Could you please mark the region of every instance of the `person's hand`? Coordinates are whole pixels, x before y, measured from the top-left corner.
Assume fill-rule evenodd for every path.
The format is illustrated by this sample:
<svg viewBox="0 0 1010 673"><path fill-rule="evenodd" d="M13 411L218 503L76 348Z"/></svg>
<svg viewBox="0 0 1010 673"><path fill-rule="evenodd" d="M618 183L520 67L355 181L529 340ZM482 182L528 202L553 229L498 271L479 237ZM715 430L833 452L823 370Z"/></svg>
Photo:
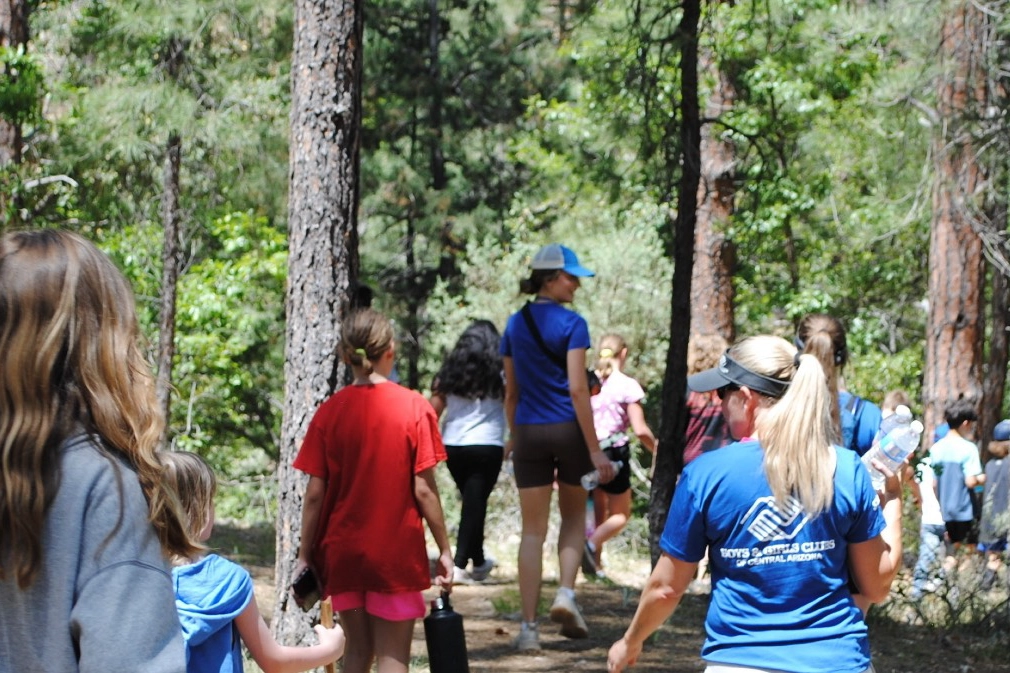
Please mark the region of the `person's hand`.
<svg viewBox="0 0 1010 673"><path fill-rule="evenodd" d="M329 628L320 624L313 626L320 645L329 651L329 656L331 661L335 661L343 655L346 642L346 638L343 629L339 624Z"/></svg>
<svg viewBox="0 0 1010 673"><path fill-rule="evenodd" d="M633 648L624 637L615 642L609 650L607 659L608 671L614 673L618 673L635 664L642 648L641 645Z"/></svg>
<svg viewBox="0 0 1010 673"><path fill-rule="evenodd" d="M438 561L437 574L435 580L437 586L447 593L451 593L453 576L454 561L450 551L446 550L441 553Z"/></svg>
<svg viewBox="0 0 1010 673"><path fill-rule="evenodd" d="M904 464L898 468L897 472L893 472L885 465L881 462L875 459L870 462L885 478L884 486L878 493L881 505L882 506L893 500L900 500L902 496L901 484L901 480L900 476L902 472Z"/></svg>
<svg viewBox="0 0 1010 673"><path fill-rule="evenodd" d="M614 464L610 460L608 456L602 451L598 451L589 455L595 468L599 472L601 484L610 482L615 478L617 471Z"/></svg>

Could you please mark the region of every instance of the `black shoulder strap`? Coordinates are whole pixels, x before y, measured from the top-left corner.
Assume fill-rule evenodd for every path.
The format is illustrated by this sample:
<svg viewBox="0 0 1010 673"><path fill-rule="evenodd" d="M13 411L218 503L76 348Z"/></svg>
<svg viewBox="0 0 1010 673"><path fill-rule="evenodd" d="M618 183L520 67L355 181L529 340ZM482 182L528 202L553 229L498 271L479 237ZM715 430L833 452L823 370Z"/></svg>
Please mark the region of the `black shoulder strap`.
<svg viewBox="0 0 1010 673"><path fill-rule="evenodd" d="M544 341L532 315L529 302L528 301L520 311L525 321L529 331L543 352L563 370L567 370L567 362L549 349Z"/></svg>

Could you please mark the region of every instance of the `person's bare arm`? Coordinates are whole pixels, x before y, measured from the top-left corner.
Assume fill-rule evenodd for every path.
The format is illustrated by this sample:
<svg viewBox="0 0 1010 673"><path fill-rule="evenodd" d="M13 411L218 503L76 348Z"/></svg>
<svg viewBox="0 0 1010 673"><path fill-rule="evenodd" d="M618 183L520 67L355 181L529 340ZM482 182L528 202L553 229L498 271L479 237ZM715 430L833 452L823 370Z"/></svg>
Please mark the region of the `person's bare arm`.
<svg viewBox="0 0 1010 673"><path fill-rule="evenodd" d="M646 639L668 619L678 606L689 584L697 571L698 563L691 563L679 560L662 553L642 592L638 607L630 625L622 638L613 644L608 653L608 671L619 672L634 664L641 652Z"/></svg>
<svg viewBox="0 0 1010 673"><path fill-rule="evenodd" d="M253 658L264 673L296 673L320 667L337 660L343 654L345 643L345 636L339 624L330 629L317 624L314 628L320 643L312 646L294 647L280 645L274 638L261 615L254 595L246 607L234 620L240 636Z"/></svg>
<svg viewBox="0 0 1010 673"><path fill-rule="evenodd" d="M303 500L300 545L298 555L298 563L296 567L295 576L305 567L311 564L312 553L315 546L319 520L327 482L320 477L310 476Z"/></svg>
<svg viewBox="0 0 1010 673"><path fill-rule="evenodd" d="M439 393L433 392L428 399L436 413L436 415L440 417L446 406L446 399Z"/></svg>
<svg viewBox="0 0 1010 673"><path fill-rule="evenodd" d="M422 516L425 521L440 552L438 575L435 582L443 588L451 589L452 576L454 563L442 507L435 479L434 466L414 475L414 494Z"/></svg>
<svg viewBox="0 0 1010 673"><path fill-rule="evenodd" d="M877 603L887 598L893 580L901 566L902 560L902 503L900 479L882 464L874 460L873 464L887 477L883 491L879 492L885 523L885 529L873 539L850 545L848 552L849 567L853 579L861 594L872 603Z"/></svg>
<svg viewBox="0 0 1010 673"><path fill-rule="evenodd" d="M639 440L650 452L655 453L657 440L654 434L645 419L644 409L640 403L634 402L628 404L627 409L628 416L631 427L636 436Z"/></svg>

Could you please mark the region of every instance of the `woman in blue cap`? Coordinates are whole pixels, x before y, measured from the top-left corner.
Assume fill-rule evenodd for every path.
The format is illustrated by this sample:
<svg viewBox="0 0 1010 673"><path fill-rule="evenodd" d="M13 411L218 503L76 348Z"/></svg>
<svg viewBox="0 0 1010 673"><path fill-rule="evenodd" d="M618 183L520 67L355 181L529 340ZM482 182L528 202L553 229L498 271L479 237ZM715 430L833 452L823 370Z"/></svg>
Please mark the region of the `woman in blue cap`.
<svg viewBox="0 0 1010 673"><path fill-rule="evenodd" d="M522 530L518 558L519 585L522 608L522 622L515 646L522 651L539 649L536 615L541 586L543 546L546 538L553 485L556 478L561 524L558 538L560 586L550 612L552 620L560 622L562 635L571 638L587 638L588 630L575 601L574 585L583 551L586 494L580 484L581 475L598 468L603 483L614 478L615 468L599 447L594 428L586 370L586 352L591 343L587 323L581 316L563 305L572 302L583 278L595 275L580 264L574 251L556 243L542 247L532 259L530 276L520 283L520 292L535 297L509 319L500 344L506 380L505 412L512 438L512 460L520 499Z"/></svg>
<svg viewBox="0 0 1010 673"><path fill-rule="evenodd" d="M856 453L835 445L831 409L834 399L818 359L776 336L755 336L739 342L722 356L718 366L688 378L688 386L697 393L717 389L730 430L737 442L698 457L682 473L660 543L662 555L648 581L630 627L608 652L609 671L621 671L635 662L646 638L672 614L695 574L697 564L708 548L713 584L702 654L707 663L706 673L872 673L866 623L848 587L850 576L864 596L875 602L885 598L901 563L901 491L899 479L878 462L874 464L888 476L883 491L874 494L868 474Z"/></svg>

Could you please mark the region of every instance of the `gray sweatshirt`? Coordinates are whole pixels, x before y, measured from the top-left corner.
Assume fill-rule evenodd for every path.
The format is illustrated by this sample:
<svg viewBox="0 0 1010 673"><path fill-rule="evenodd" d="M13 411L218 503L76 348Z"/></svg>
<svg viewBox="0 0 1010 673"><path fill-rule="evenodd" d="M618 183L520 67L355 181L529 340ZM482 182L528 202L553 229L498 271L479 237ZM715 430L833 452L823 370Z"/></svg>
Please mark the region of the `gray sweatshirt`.
<svg viewBox="0 0 1010 673"><path fill-rule="evenodd" d="M0 582L0 673L186 673L185 652L175 604L173 584L156 536L148 518L148 507L136 474L124 462L101 453L93 439L80 435L66 441L61 451L61 483L44 523L42 567L34 582L23 592L11 576Z"/></svg>

